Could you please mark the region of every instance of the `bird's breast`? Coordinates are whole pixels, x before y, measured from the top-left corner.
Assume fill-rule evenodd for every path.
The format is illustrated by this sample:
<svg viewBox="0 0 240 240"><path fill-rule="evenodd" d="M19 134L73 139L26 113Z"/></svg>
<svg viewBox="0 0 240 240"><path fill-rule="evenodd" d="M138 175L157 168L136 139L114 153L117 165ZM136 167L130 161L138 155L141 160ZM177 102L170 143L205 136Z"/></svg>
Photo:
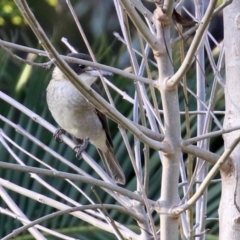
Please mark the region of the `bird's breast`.
<svg viewBox="0 0 240 240"><path fill-rule="evenodd" d="M53 117L60 127L64 129L75 137L83 139L88 138L92 139L96 139L100 137L104 134L101 122L96 114L95 109L83 96L72 84L69 80L61 81L51 80L47 88L47 103L50 111Z"/></svg>

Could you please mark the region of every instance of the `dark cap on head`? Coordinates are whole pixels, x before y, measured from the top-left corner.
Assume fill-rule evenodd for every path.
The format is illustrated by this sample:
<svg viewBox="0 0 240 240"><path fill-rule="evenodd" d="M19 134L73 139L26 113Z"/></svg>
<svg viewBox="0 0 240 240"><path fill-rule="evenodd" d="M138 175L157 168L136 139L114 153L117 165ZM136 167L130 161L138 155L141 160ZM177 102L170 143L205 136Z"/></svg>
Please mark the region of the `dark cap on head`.
<svg viewBox="0 0 240 240"><path fill-rule="evenodd" d="M79 75L80 74L86 71L86 66L78 63L74 63L70 61L67 61L68 65L72 68L75 73ZM71 57L72 57L88 61L92 61L91 57L89 55L81 53L71 53L66 56Z"/></svg>

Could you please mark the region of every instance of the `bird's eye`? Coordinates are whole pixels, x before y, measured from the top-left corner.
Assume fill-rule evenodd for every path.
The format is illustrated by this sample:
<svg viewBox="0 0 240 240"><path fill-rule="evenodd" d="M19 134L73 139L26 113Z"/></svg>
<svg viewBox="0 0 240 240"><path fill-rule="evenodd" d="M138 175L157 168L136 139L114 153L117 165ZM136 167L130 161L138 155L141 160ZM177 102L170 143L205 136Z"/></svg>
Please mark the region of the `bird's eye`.
<svg viewBox="0 0 240 240"><path fill-rule="evenodd" d="M85 68L85 65L79 65L80 68L83 69Z"/></svg>

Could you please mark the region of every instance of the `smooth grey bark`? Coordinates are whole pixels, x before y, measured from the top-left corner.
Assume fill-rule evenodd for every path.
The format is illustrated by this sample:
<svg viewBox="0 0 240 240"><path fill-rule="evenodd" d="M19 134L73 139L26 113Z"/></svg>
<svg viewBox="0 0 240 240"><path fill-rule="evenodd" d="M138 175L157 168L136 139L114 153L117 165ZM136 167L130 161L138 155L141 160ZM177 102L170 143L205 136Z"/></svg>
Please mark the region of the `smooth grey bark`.
<svg viewBox="0 0 240 240"><path fill-rule="evenodd" d="M162 169L161 192L161 206L162 210L165 214L160 214L160 225L161 231L160 236L161 240L174 240L178 239L178 218L174 218L168 214L169 211L172 207L177 205L179 200L178 190L179 170L179 160L181 157L180 142L181 144L181 137L180 114L178 98L178 90L176 86L173 90L169 90L165 87L166 79L174 74L173 67L170 60L167 50L164 50L159 56L155 56L157 62L159 73L159 79L158 81L161 94L161 99L164 112L164 116L165 136L164 141L171 146L172 152L166 155L163 155L162 162ZM166 46L171 55L170 44L170 27L161 27L157 21L156 25L157 29L157 34L160 42L164 43L164 36L166 40Z"/></svg>
<svg viewBox="0 0 240 240"><path fill-rule="evenodd" d="M226 75L225 100L226 102L226 113L224 123L224 127L232 127L237 125L240 121L240 48L240 0L234 0L231 5L225 8L224 13L224 37L225 53ZM219 239L222 240L228 239L235 240L240 239L240 184L239 180L240 172L240 145L239 143L230 156L229 161L229 170L221 172L222 178L222 193L219 211L220 230ZM235 131L223 135L224 139L225 149L227 149L231 143L240 133L240 131Z"/></svg>

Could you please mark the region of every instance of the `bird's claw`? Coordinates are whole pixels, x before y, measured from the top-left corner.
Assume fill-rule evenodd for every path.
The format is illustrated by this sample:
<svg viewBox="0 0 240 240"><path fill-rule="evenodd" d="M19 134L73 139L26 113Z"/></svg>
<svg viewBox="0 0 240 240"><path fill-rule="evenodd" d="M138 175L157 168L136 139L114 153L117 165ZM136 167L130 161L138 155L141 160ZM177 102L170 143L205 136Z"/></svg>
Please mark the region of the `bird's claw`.
<svg viewBox="0 0 240 240"><path fill-rule="evenodd" d="M89 138L82 140L82 143L77 145L72 149L75 151L76 151L76 157L79 159L83 158L82 157L82 153L87 147L89 142ZM79 138L78 141L79 143Z"/></svg>
<svg viewBox="0 0 240 240"><path fill-rule="evenodd" d="M54 132L53 136L57 142L62 143L63 142L62 135L63 134L67 133L66 132L64 129L60 128L58 129L57 129L55 133Z"/></svg>

